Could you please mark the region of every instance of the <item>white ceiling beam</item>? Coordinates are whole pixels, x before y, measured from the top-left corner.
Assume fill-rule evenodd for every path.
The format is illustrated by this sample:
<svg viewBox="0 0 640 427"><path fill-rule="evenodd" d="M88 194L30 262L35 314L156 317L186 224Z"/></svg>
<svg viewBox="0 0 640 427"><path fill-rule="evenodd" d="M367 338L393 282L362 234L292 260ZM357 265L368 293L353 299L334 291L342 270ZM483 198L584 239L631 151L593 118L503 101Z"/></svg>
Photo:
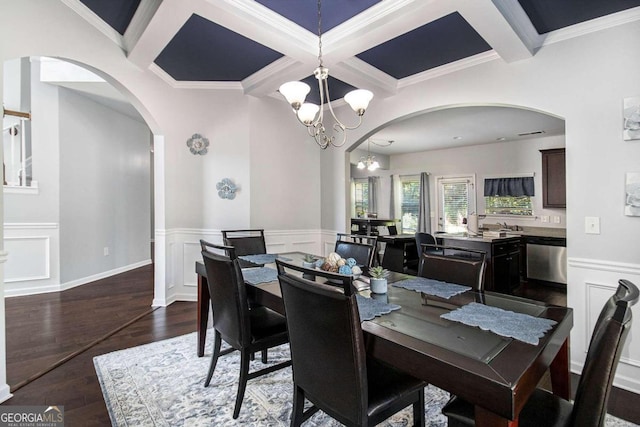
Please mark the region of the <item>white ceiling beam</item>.
<svg viewBox="0 0 640 427"><path fill-rule="evenodd" d="M143 69L148 69L153 62L190 17L192 12L195 1L191 0L163 0L160 4L147 25L136 40L129 40L130 44L128 55L128 59Z"/></svg>
<svg viewBox="0 0 640 427"><path fill-rule="evenodd" d="M452 2L458 11L465 19L493 49L504 61L508 63L533 57L534 51L534 47L528 44L521 38L521 34L513 28L511 24L501 12L496 4L491 0L453 0ZM506 3L501 0L495 1L504 7Z"/></svg>
<svg viewBox="0 0 640 427"><path fill-rule="evenodd" d="M151 21L151 20L161 4L161 0L141 0L141 1L128 26L123 37L124 39L124 44L126 51L131 51Z"/></svg>

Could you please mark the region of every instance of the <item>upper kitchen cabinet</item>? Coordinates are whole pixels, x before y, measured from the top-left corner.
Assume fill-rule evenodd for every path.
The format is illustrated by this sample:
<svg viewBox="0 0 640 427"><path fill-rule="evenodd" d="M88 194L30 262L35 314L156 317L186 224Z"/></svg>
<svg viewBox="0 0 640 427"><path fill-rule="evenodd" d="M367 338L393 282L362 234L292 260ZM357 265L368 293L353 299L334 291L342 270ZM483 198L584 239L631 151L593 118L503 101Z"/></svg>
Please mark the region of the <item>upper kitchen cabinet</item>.
<svg viewBox="0 0 640 427"><path fill-rule="evenodd" d="M539 150L542 154L542 184L543 208L566 208L566 180L565 157L565 148L559 148L553 149Z"/></svg>

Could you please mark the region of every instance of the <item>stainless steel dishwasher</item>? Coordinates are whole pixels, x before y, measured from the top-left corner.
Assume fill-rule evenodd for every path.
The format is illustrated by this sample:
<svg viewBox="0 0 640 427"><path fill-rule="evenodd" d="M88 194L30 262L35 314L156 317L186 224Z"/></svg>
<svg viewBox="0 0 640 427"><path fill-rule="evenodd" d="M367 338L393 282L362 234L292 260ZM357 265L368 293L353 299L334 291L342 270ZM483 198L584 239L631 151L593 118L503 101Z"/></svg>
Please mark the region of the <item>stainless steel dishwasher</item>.
<svg viewBox="0 0 640 427"><path fill-rule="evenodd" d="M566 243L566 238L550 237L536 237L530 236L525 239L526 245L526 261L527 279L538 280L566 285L567 283L567 266Z"/></svg>

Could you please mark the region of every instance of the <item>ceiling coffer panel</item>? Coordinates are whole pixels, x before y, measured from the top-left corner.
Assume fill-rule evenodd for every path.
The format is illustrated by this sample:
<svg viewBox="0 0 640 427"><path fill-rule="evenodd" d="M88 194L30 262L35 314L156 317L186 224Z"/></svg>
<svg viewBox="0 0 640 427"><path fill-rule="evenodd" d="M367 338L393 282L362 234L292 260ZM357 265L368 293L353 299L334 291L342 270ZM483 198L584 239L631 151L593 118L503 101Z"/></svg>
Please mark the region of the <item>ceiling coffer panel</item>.
<svg viewBox="0 0 640 427"><path fill-rule="evenodd" d="M283 56L282 54L206 19L194 14L187 21L156 59L155 63L177 81L241 81Z"/></svg>
<svg viewBox="0 0 640 427"><path fill-rule="evenodd" d="M141 0L79 0L109 25L122 35L124 34L140 4Z"/></svg>

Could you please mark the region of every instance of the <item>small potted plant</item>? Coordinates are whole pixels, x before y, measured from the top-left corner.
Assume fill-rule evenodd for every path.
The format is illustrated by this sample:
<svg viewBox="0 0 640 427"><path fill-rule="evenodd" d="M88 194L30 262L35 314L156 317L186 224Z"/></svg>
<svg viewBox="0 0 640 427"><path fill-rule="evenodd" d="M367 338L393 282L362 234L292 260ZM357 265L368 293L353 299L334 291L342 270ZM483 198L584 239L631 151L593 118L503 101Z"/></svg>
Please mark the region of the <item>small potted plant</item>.
<svg viewBox="0 0 640 427"><path fill-rule="evenodd" d="M387 293L387 278L389 274L389 271L381 266L377 266L369 269L370 279L370 288L372 293L379 294L383 294Z"/></svg>
<svg viewBox="0 0 640 427"><path fill-rule="evenodd" d="M308 268L312 268L312 269L316 267L316 259L313 255L309 254L305 254L303 260L303 267Z"/></svg>

